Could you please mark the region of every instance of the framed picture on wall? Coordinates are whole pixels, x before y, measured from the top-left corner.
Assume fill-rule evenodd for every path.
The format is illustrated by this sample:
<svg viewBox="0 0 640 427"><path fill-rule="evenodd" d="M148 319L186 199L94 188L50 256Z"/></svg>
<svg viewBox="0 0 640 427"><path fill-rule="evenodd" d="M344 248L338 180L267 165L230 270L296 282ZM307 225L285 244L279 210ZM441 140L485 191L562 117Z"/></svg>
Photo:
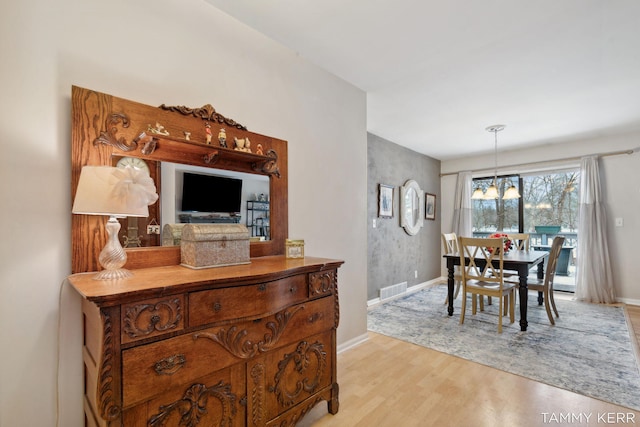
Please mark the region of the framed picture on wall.
<svg viewBox="0 0 640 427"><path fill-rule="evenodd" d="M389 185L379 184L379 217L384 218L393 218L393 193L394 187Z"/></svg>
<svg viewBox="0 0 640 427"><path fill-rule="evenodd" d="M435 220L436 204L436 195L428 193L425 193L425 219L430 220Z"/></svg>

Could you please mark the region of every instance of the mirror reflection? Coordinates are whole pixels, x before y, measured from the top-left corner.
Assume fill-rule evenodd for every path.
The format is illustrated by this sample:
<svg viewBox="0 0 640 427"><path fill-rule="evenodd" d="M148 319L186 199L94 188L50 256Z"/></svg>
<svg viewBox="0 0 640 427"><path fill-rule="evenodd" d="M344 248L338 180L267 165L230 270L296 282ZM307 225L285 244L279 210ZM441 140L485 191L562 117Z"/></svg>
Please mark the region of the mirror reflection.
<svg viewBox="0 0 640 427"><path fill-rule="evenodd" d="M176 224L195 223L240 223L246 225L253 241L270 240L270 210L269 177L262 175L162 162L161 171L162 193L160 197L162 217L161 223L163 230ZM163 245L170 245L167 240Z"/></svg>
<svg viewBox="0 0 640 427"><path fill-rule="evenodd" d="M160 162L160 175L156 177L158 192L160 196L158 214L146 221L146 225L141 223L138 218L127 218L122 220L121 241L124 247L167 246L175 246L180 244L181 230L185 223L238 223L246 225L251 241L256 242L270 240L270 211L269 176L165 162ZM126 158L116 159L118 164L125 163Z"/></svg>

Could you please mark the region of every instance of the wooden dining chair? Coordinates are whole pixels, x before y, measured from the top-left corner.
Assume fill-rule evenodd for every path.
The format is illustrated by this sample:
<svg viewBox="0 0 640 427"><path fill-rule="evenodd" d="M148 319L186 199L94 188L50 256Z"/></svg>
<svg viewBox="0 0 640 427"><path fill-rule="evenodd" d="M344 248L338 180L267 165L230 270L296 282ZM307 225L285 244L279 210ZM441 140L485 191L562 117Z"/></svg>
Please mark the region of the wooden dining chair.
<svg viewBox="0 0 640 427"><path fill-rule="evenodd" d="M556 325L550 309L552 307L556 317L559 317L554 298L553 285L557 263L562 247L565 241L565 237L561 236L556 236L553 240L548 259L545 268L545 272L544 279L528 278L527 283L528 290L532 290L542 292L546 311L551 325Z"/></svg>
<svg viewBox="0 0 640 427"><path fill-rule="evenodd" d="M512 242L512 250L530 250L530 235L527 233L508 233L507 236ZM504 276L510 278L509 281L512 281L515 275L517 281L518 272L511 270L507 270L504 272Z"/></svg>
<svg viewBox="0 0 640 427"><path fill-rule="evenodd" d="M444 253L445 255L450 254L458 254L458 241L456 233L442 233L441 235ZM455 291L454 289L454 300L457 298L459 293L462 277L459 270L457 266L454 272ZM445 305L448 304L448 294L445 300Z"/></svg>
<svg viewBox="0 0 640 427"><path fill-rule="evenodd" d="M530 250L530 235L527 233L507 233L508 237L513 243L513 249L518 250Z"/></svg>
<svg viewBox="0 0 640 427"><path fill-rule="evenodd" d="M502 334L502 320L505 304L508 304L510 323L515 323L515 294L516 284L505 282L503 274L503 260L504 254L502 238L485 238L459 237L458 242L462 278L462 292L463 290L460 324L464 323L467 295L480 296L497 297L499 302L498 321L498 332ZM476 314L475 300L474 298L473 309L473 314Z"/></svg>
<svg viewBox="0 0 640 427"><path fill-rule="evenodd" d="M452 232L453 233L442 233L441 238L442 236L443 249L445 254L458 254L458 239L456 233ZM455 284L454 295L454 301L458 297L461 285L462 277L458 266L456 266L454 272L454 280ZM481 297L479 301L480 310L484 312L484 301ZM492 305L492 300L490 296L487 299L487 304ZM474 296L473 302L474 306L474 311L477 304L476 298ZM448 305L448 295L446 296L444 304Z"/></svg>

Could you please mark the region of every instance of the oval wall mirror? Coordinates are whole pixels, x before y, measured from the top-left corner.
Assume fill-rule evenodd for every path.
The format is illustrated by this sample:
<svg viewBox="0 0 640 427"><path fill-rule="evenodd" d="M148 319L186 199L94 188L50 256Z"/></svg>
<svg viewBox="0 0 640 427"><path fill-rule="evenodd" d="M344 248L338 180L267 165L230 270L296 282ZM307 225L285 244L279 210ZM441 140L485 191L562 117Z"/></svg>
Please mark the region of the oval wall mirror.
<svg viewBox="0 0 640 427"><path fill-rule="evenodd" d="M400 215L401 225L407 234L412 235L417 234L423 225L424 209L424 193L420 188L418 184L415 180L408 180L404 185L400 187Z"/></svg>

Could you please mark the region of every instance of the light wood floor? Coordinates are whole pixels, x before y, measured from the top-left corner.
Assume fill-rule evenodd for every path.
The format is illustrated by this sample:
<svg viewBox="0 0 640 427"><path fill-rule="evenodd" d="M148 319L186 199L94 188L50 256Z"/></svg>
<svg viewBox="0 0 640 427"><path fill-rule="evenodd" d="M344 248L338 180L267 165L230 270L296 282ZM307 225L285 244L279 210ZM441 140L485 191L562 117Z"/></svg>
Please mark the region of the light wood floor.
<svg viewBox="0 0 640 427"><path fill-rule="evenodd" d="M338 355L338 381L340 385L340 409L336 415L328 415L326 405L320 404L302 420L300 426L326 427L331 426L349 427L474 426L518 426L522 427L561 424L574 426L606 424L598 416L605 413L620 414L640 426L640 412L567 391L422 347L370 332L369 340ZM640 307L628 306L627 312L640 342ZM582 422L567 422L567 416L577 417L583 414ZM563 422L553 422L554 416L566 420ZM587 414L591 414L590 422L585 422Z"/></svg>

